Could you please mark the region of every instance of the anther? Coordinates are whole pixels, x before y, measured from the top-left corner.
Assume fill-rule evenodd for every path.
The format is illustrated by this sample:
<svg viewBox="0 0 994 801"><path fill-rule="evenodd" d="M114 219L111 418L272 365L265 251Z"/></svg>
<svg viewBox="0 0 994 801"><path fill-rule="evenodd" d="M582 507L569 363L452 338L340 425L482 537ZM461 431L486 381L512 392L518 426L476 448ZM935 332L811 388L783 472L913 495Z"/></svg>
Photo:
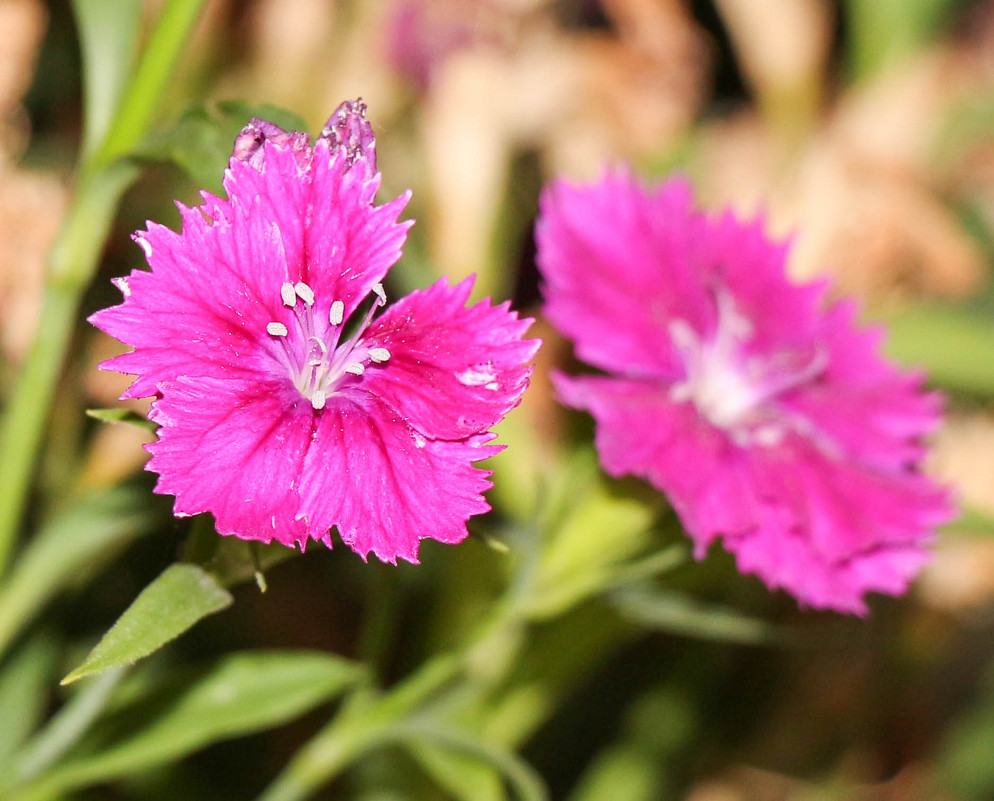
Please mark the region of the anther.
<svg viewBox="0 0 994 801"><path fill-rule="evenodd" d="M267 324L266 329L269 334L273 336L285 337L288 333L288 329L284 324L277 322L271 322Z"/></svg>
<svg viewBox="0 0 994 801"><path fill-rule="evenodd" d="M341 325L344 319L344 304L342 300L337 300L332 303L329 314L329 320L332 326L336 326Z"/></svg>
<svg viewBox="0 0 994 801"><path fill-rule="evenodd" d="M386 362L390 357L390 353L388 349L380 347L370 348L368 352L370 358L373 362L378 363Z"/></svg>
<svg viewBox="0 0 994 801"><path fill-rule="evenodd" d="M282 300L285 306L290 307L295 306L296 300L296 293L293 285L288 282L282 284L280 292Z"/></svg>
<svg viewBox="0 0 994 801"><path fill-rule="evenodd" d="M384 288L382 283L376 283L371 287L372 291L376 294L379 300L380 305L386 305L386 296Z"/></svg>
<svg viewBox="0 0 994 801"><path fill-rule="evenodd" d="M363 364L356 362L349 362L344 365L343 371L359 376L363 375L365 368Z"/></svg>
<svg viewBox="0 0 994 801"><path fill-rule="evenodd" d="M325 407L327 397L325 391L319 389L313 391L310 399L312 406L315 410L319 410Z"/></svg>
<svg viewBox="0 0 994 801"><path fill-rule="evenodd" d="M293 289L296 295L309 306L313 305L314 301L314 293L310 286L304 282L301 281L296 283Z"/></svg>

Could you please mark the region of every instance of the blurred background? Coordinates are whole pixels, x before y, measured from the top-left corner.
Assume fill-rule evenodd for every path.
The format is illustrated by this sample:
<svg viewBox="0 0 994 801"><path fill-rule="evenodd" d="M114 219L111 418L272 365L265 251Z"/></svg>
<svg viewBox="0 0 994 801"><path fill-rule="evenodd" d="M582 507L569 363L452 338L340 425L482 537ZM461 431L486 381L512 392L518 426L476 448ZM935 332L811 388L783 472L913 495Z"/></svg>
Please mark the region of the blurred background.
<svg viewBox="0 0 994 801"><path fill-rule="evenodd" d="M936 543L934 559L906 599L876 599L866 621L806 612L736 572L721 552L672 574L673 586L799 633L784 644L751 644L744 629L638 625L600 598L583 601L536 623L491 720L543 775L554 798L716 801L988 801L994 797L994 299L989 275L994 261L994 1L970 0L209 0L172 81L157 132L145 145L144 172L122 202L82 315L118 301L109 279L144 263L128 235L152 219L178 228L173 198L195 204L200 187L217 191L233 135L246 120L234 100L285 108L315 132L342 99L362 96L375 129L385 198L414 189L407 215L418 220L391 286L395 295L444 276L477 275L477 295L509 298L528 316L541 313L532 230L541 184L556 175L589 180L611 163L626 161L651 178L678 169L689 175L707 207L731 205L747 216L764 215L772 235L793 240L790 268L798 279L831 274L837 293L860 297L866 319L891 325L887 348L901 363L923 365L951 399L931 468L955 488L967 511ZM387 685L460 636L502 593L514 559L473 539L456 549L425 541L421 566L365 564L346 549L314 549L269 571L269 593L240 585L233 608L204 622L155 658L150 672L179 671L239 647L307 647L365 659ZM5 397L33 339L43 291L45 255L69 205L82 133L80 47L72 9L65 0L0 0L0 393ZM56 683L149 582L175 558L189 524L171 519L141 469L148 432L86 420L84 408L112 406L130 380L94 368L121 347L80 320L49 425L31 516L69 495L122 484L139 488L154 520L73 584L34 623L41 666L27 682L41 717L67 697ZM532 332L545 339L532 387L504 426L491 499L500 525L525 526L545 485L574 465L590 424L556 406L547 380L550 366L569 364L570 350L539 317ZM82 799L252 798L329 715L324 706L281 729L210 746L185 761L72 795ZM391 750L366 759L318 797L376 800L469 797L432 781L426 766ZM612 482L605 493L640 499L649 493L635 482ZM152 23L162 3L141 4L143 25Z"/></svg>

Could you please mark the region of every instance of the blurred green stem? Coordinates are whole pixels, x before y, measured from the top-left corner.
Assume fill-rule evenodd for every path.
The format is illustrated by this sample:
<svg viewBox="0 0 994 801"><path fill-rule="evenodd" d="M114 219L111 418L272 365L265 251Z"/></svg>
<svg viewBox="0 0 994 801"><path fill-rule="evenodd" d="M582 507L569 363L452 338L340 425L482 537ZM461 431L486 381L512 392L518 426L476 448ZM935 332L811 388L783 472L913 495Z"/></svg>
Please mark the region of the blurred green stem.
<svg viewBox="0 0 994 801"><path fill-rule="evenodd" d="M121 161L145 134L204 0L170 0L163 10L100 148L79 168L80 178L75 197L49 256L45 300L36 338L0 422L0 545L0 575L4 571L25 506L35 464L52 401L72 335L80 300L96 269L121 196L139 174L137 166Z"/></svg>

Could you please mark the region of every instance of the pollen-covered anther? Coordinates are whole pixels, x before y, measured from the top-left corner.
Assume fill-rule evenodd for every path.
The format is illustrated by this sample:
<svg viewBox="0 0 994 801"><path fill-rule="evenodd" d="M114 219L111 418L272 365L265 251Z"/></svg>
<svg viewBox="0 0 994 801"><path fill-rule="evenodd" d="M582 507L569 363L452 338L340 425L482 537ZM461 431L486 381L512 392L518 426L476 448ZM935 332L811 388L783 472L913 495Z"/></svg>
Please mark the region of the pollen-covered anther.
<svg viewBox="0 0 994 801"><path fill-rule="evenodd" d="M280 291L283 304L288 307L294 307L296 302L296 293L293 285L288 282L284 282L281 287Z"/></svg>
<svg viewBox="0 0 994 801"><path fill-rule="evenodd" d="M341 325L344 319L344 303L340 300L336 300L331 305L329 313L329 321L331 325L336 326Z"/></svg>
<svg viewBox="0 0 994 801"><path fill-rule="evenodd" d="M369 350L368 354L371 360L375 363L382 363L387 361L391 355L388 349L381 347L374 347Z"/></svg>
<svg viewBox="0 0 994 801"><path fill-rule="evenodd" d="M313 306L315 298L313 290L309 285L302 281L295 283L293 289L295 294L309 306Z"/></svg>
<svg viewBox="0 0 994 801"><path fill-rule="evenodd" d="M266 327L267 333L273 336L282 337L286 337L288 334L288 329L284 324L277 322L269 322Z"/></svg>
<svg viewBox="0 0 994 801"><path fill-rule="evenodd" d="M365 368L363 364L358 362L349 362L344 365L344 371L360 377L365 372Z"/></svg>
<svg viewBox="0 0 994 801"><path fill-rule="evenodd" d="M384 288L382 283L375 283L371 288L374 294L376 294L378 301L381 306L386 304L386 296Z"/></svg>
<svg viewBox="0 0 994 801"><path fill-rule="evenodd" d="M324 408L326 403L327 397L325 391L318 389L313 391L310 397L311 406L316 410L320 410Z"/></svg>

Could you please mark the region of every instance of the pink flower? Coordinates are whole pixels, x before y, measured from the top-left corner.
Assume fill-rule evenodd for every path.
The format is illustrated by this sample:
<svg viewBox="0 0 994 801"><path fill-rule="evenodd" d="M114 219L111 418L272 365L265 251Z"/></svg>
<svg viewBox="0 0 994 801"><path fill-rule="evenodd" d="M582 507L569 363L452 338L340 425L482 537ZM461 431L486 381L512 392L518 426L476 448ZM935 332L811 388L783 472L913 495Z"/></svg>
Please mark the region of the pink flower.
<svg viewBox="0 0 994 801"><path fill-rule="evenodd" d="M720 536L743 572L755 573L771 588L784 588L808 606L864 614L867 591L900 594L925 561L933 530L953 515L948 495L921 473L922 437L940 423L941 396L921 391L922 376L901 371L877 355L881 331L856 328L854 303L827 303L825 283L795 286L785 278L786 245L770 243L758 222L744 224L728 213L712 219L694 209L690 186L678 179L649 190L625 172L617 172L588 187L573 187L559 180L543 193L537 239L550 321L575 343L577 357L607 372L607 376L555 376L556 390L567 405L589 411L596 420L596 446L605 469L612 475L637 474L667 494L694 542L697 558Z"/></svg>
<svg viewBox="0 0 994 801"><path fill-rule="evenodd" d="M467 308L471 279L452 287L444 280L402 299L376 317L386 298L381 281L399 257L410 222L396 222L410 193L377 207L372 202L379 185L372 130L364 118L365 106L357 101L340 106L312 148L308 137L255 119L240 134L224 180L227 200L203 193L204 205L181 209L182 233L151 223L135 236L152 268L118 280L125 302L92 315L91 323L135 349L100 366L138 376L123 398L157 396L149 416L161 427L147 468L160 474L155 492L174 495L177 515L212 512L219 532L250 540L305 545L310 537L331 546L330 527L359 555L416 562L422 536L453 544L467 536L466 519L490 509L481 493L491 485L485 472L472 464L497 452L490 428L520 401L539 342L521 339L530 322L487 300Z"/></svg>

